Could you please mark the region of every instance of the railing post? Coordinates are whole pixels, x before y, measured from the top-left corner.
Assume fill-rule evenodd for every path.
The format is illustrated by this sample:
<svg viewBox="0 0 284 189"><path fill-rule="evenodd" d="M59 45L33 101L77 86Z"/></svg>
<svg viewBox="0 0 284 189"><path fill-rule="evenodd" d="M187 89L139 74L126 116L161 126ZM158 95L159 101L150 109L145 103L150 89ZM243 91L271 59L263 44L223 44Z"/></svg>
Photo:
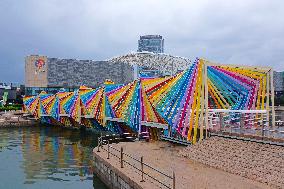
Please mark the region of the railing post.
<svg viewBox="0 0 284 189"><path fill-rule="evenodd" d="M121 168L123 168L123 147L121 147L121 151L120 158Z"/></svg>
<svg viewBox="0 0 284 189"><path fill-rule="evenodd" d="M264 136L264 120L262 120L262 130L261 135L262 133L262 140Z"/></svg>
<svg viewBox="0 0 284 189"><path fill-rule="evenodd" d="M173 178L172 176L173 180L173 189L175 189L175 172L173 170Z"/></svg>
<svg viewBox="0 0 284 189"><path fill-rule="evenodd" d="M240 134L242 134L242 129L245 125L245 123L244 118L245 118L243 114L241 112L240 119ZM250 115L248 118L250 119Z"/></svg>
<svg viewBox="0 0 284 189"><path fill-rule="evenodd" d="M230 134L232 134L233 130L233 126L234 125L230 124Z"/></svg>
<svg viewBox="0 0 284 189"><path fill-rule="evenodd" d="M100 152L99 148L100 146L100 137L98 137L98 144L97 149L98 147L97 152Z"/></svg>
<svg viewBox="0 0 284 189"><path fill-rule="evenodd" d="M140 182L144 182L144 174L143 161L143 155L141 158L141 176L142 178Z"/></svg>
<svg viewBox="0 0 284 189"><path fill-rule="evenodd" d="M220 116L220 121L219 119L220 123L220 129L222 133L223 131L223 113L221 111Z"/></svg>
<svg viewBox="0 0 284 189"><path fill-rule="evenodd" d="M108 148L107 159L111 158L110 157L110 150L109 141L108 139L108 143L107 146Z"/></svg>

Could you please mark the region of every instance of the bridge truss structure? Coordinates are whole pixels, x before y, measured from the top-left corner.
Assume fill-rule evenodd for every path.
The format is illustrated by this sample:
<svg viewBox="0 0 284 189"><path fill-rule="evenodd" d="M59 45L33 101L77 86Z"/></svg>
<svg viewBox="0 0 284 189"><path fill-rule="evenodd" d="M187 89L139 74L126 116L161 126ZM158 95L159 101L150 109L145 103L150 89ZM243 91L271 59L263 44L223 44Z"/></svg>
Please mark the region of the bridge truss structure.
<svg viewBox="0 0 284 189"><path fill-rule="evenodd" d="M95 89L82 86L77 90L73 92L60 91L56 94L47 94L43 92L36 96L28 96L24 97L24 108L38 119L44 122L52 124L76 127L82 126L98 130L109 131L119 133L127 132L142 133L150 133L153 138L157 138L161 129L166 137L180 138L194 144L207 136L209 131L227 129L223 127L224 123L231 126L255 129L265 126L270 127L275 127L274 93L273 82L273 72L271 68L267 67L257 67L234 65L225 65L211 62L201 58L197 58L187 69L175 75L158 78L139 78L128 84L107 84Z"/></svg>

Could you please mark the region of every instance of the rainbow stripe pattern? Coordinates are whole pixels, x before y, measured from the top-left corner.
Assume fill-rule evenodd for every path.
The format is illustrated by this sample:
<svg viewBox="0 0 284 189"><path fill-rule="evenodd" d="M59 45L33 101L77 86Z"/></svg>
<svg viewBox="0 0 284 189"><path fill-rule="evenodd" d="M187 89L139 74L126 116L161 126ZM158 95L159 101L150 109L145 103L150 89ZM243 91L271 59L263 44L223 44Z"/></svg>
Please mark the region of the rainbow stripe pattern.
<svg viewBox="0 0 284 189"><path fill-rule="evenodd" d="M161 78L141 78L130 83L126 84L119 84L107 83L103 86L96 89L89 88L84 86L73 92L60 91L54 95L42 93L37 96L28 97L24 97L24 107L39 120L43 115L48 116L63 124L69 119L69 124L74 123L98 129L120 132L124 131L141 132L147 130L147 123L167 125L173 136L182 136L193 143L204 138L204 133L206 122L206 110L211 109L246 110L264 110L267 103L267 85L269 80L268 75L269 70L235 66L229 65L213 65L202 59L198 59L187 69L173 76L169 76ZM120 120L115 123L108 120Z"/></svg>

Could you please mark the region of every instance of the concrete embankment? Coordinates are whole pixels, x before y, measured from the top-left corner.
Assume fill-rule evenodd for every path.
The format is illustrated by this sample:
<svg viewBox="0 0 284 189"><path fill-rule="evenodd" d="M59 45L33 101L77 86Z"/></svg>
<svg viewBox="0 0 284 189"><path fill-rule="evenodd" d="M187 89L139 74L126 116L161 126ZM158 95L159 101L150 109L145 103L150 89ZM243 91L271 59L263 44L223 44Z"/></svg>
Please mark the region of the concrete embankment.
<svg viewBox="0 0 284 189"><path fill-rule="evenodd" d="M38 125L38 121L29 116L25 116L25 114L20 111L11 111L7 112L0 112L0 128L13 127L20 127L33 126Z"/></svg>
<svg viewBox="0 0 284 189"><path fill-rule="evenodd" d="M106 161L106 159L101 157L102 154L97 154L99 153L94 152L94 169L96 176L100 178L110 189L123 189L121 188L130 189L143 189L143 187L140 182L136 180L132 178L131 178L122 171L117 167L110 161Z"/></svg>
<svg viewBox="0 0 284 189"><path fill-rule="evenodd" d="M267 185L238 175L232 174L222 170L205 165L179 155L179 151L184 151L186 147L174 145L170 143L158 141L159 142L133 142L113 144L111 146L116 149L118 149L117 157L111 154L108 160L107 145L103 146L105 150L101 150L98 153L96 148L94 149L95 165L95 173L111 188L117 189L124 188L116 182L126 183L125 188L133 188L130 183L134 183L135 187L139 188L140 187L144 189L165 188L173 188L173 179L165 176L144 166L144 178L144 182L141 182L141 174L139 161L134 165L136 168L125 163L122 169L119 157L119 149L123 148L123 153L134 156L138 161L142 155L144 163L151 166L169 176L173 175L173 170L175 173L175 189L182 189L201 188L228 189L239 188L246 189L257 188L261 189L272 188ZM155 178L168 187L160 186L162 184L149 177L145 174L148 174ZM130 158L125 155L123 157L127 158L126 161L131 162ZM120 178L124 181L116 181ZM115 176L111 175L115 173Z"/></svg>

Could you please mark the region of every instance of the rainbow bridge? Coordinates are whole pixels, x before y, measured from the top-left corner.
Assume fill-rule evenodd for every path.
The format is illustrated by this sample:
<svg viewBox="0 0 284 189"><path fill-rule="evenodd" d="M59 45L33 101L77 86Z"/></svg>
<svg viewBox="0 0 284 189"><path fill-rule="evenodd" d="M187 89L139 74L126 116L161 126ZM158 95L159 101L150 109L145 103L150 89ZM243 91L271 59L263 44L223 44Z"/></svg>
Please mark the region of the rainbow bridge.
<svg viewBox="0 0 284 189"><path fill-rule="evenodd" d="M36 96L28 96L24 97L24 109L33 115L36 119L49 124L68 127L82 127L91 128L100 131L108 131L118 133L122 133L126 132L139 134L148 132L150 136L155 139L161 134L165 137L171 137L188 141L193 144L205 138L209 132L222 131L245 128L255 130L261 127L275 127L275 121L273 77L273 72L271 68L267 68L232 65L223 65L210 62L206 60L197 58L187 69L173 76L169 76L160 78L140 78L128 84L118 84L106 83L102 86L96 89L86 87L82 86L77 90L73 92L60 91L56 94L47 94L43 92ZM272 106L269 106L270 101Z"/></svg>

